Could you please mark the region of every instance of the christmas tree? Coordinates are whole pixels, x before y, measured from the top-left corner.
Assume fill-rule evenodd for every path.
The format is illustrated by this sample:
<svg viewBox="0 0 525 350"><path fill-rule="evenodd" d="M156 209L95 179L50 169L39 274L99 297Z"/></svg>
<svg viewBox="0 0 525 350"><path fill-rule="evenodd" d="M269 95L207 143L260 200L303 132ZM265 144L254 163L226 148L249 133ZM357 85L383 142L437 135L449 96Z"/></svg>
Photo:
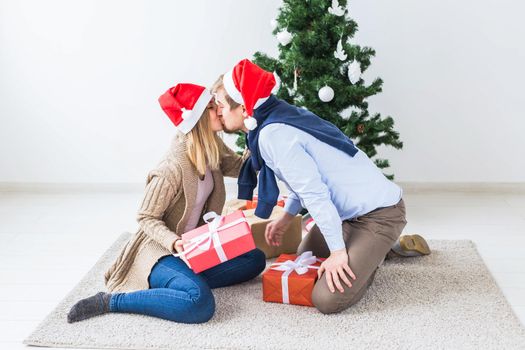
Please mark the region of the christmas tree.
<svg viewBox="0 0 525 350"><path fill-rule="evenodd" d="M375 55L375 51L368 47L361 47L349 41L357 31L357 24L348 15L346 0L337 1L317 0L284 0L278 16L270 22L279 43L279 56L276 60L260 52L255 53L253 61L266 70L275 72L281 81L277 97L297 106L306 108L339 128L382 169L389 168L388 159L374 158L377 154L376 146L387 145L401 150L403 144L399 139L399 133L393 130L394 122L391 117L381 118L380 114L369 115L366 98L382 91L382 80L378 77L368 86L360 76L370 65L370 59ZM244 149L244 137L239 137L236 144ZM393 179L393 175L385 174L388 178Z"/></svg>

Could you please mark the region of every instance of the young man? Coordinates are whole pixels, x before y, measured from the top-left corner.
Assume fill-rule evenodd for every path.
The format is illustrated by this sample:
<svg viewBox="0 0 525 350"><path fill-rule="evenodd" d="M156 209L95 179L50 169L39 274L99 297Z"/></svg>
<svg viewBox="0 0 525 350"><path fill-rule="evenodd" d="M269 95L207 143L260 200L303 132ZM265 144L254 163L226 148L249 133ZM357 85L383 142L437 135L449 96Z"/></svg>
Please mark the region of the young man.
<svg viewBox="0 0 525 350"><path fill-rule="evenodd" d="M218 80L214 88L218 109L226 131L244 131L247 135L247 144L252 156L244 163L238 182L240 199L251 199L258 179L258 204L255 215L265 218L269 216L277 200L279 192L275 177L284 182L290 192L285 207L286 214L267 225L266 240L270 245L279 245L286 228L292 219L305 206L317 224L302 241L297 253L311 250L315 256L327 258L319 268L319 277L312 294L312 302L322 313L332 313L342 311L358 301L372 282L376 270L393 246L403 255L420 255L429 253L427 244L421 236L404 236L401 242L396 242L406 224L404 203L402 199L402 189L383 175L379 168L335 126L304 109L296 107L276 98L272 93L276 83L273 74L244 59Z"/></svg>

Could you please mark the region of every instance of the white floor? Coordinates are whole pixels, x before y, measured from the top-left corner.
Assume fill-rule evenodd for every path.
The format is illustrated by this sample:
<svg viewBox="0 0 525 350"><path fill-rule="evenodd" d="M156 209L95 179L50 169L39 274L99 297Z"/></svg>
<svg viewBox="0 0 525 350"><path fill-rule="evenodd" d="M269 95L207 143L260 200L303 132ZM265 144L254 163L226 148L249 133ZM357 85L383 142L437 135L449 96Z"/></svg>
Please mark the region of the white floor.
<svg viewBox="0 0 525 350"><path fill-rule="evenodd" d="M136 230L135 214L141 200L141 192L109 192L105 193L52 194L0 193L0 349L18 349L25 347L20 343L73 287L90 268L121 232ZM404 233L418 233L430 239L469 239L474 241L489 268L521 321L525 321L525 195L485 193L442 193L428 192L405 194L408 224Z"/></svg>

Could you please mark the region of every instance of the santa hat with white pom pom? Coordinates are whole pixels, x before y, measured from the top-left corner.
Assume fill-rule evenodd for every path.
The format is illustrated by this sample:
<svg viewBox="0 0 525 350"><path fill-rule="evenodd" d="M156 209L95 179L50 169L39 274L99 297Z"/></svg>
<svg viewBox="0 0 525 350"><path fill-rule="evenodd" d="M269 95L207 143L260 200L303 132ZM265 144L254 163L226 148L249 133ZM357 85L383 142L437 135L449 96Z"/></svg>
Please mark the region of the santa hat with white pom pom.
<svg viewBox="0 0 525 350"><path fill-rule="evenodd" d="M162 95L158 99L162 109L166 113L177 129L186 134L194 127L202 115L212 97L210 91L203 86L187 83L181 83L169 89Z"/></svg>
<svg viewBox="0 0 525 350"><path fill-rule="evenodd" d="M248 130L254 130L257 126L257 122L253 117L253 110L257 108L265 102L271 94L276 92L279 87L276 83L276 78L273 73L264 70L247 59L243 59L230 71L223 75L223 83L227 94L236 102L245 106L248 118L243 121Z"/></svg>

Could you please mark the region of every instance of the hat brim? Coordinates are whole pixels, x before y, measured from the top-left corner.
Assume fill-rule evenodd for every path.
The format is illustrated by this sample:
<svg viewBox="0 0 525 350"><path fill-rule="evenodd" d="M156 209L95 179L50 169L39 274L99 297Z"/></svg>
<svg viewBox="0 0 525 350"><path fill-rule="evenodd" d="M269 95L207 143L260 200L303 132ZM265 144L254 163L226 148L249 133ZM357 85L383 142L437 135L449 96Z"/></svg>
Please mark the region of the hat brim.
<svg viewBox="0 0 525 350"><path fill-rule="evenodd" d="M177 125L177 129L186 134L190 132L199 120L201 117L212 97L211 93L208 89L204 89L194 106L191 114L189 118L183 119L181 123Z"/></svg>

